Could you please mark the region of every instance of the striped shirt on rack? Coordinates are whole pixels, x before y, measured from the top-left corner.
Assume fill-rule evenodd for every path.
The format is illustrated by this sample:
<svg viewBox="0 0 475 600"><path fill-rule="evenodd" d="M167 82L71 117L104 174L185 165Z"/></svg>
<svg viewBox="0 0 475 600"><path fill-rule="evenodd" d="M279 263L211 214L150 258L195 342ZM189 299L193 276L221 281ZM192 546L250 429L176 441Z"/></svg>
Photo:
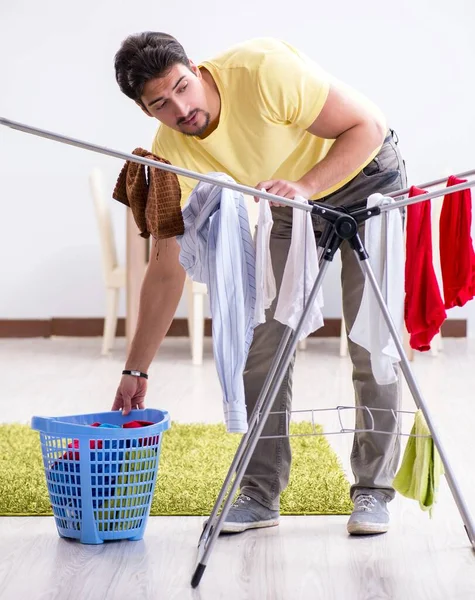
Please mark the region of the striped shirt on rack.
<svg viewBox="0 0 475 600"><path fill-rule="evenodd" d="M243 374L255 326L254 311L256 298L255 279L255 249L250 230L246 205L243 194L213 184L202 182L196 186L183 210L185 233L177 238L180 248L179 261L193 280L207 284L211 310L213 350L218 375L223 392L224 415L228 432L246 433L247 429L247 418L244 389ZM233 179L221 173L209 173L219 181L234 183Z"/></svg>

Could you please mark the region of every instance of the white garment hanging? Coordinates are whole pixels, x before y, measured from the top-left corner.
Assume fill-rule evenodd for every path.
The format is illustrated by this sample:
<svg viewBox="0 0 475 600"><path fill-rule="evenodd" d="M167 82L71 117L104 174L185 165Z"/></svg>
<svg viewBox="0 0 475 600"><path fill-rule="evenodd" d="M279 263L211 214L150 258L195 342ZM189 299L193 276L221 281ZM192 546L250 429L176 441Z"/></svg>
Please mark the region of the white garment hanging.
<svg viewBox="0 0 475 600"><path fill-rule="evenodd" d="M205 283L208 289L212 319L212 336L214 357L223 395L224 414L228 432L245 433L248 429L244 390L243 373L254 330L255 282L255 251L250 229L246 204L242 194L210 183L201 182L195 187L182 211L185 230L183 235L176 238L180 247L179 261L193 280ZM224 182L234 183L233 179L223 173L211 173L212 176Z"/></svg>
<svg viewBox="0 0 475 600"><path fill-rule="evenodd" d="M389 310L392 319L398 332L402 335L404 320L404 240L402 218L399 210L392 210L366 220L365 229L365 246L369 257L369 261ZM366 276L361 304L355 321L349 335L351 340L364 348L370 353L372 372L377 383L381 385L397 382L397 376L393 365L399 361L400 357L369 281ZM377 193L370 196L367 204L368 208L394 202L392 198Z"/></svg>
<svg viewBox="0 0 475 600"><path fill-rule="evenodd" d="M293 208L291 243L284 271L274 318L295 330L305 307L319 271L317 248L310 211ZM322 288L320 288L314 303L308 313L299 336L299 341L305 338L311 333L323 326L324 321L321 309L324 305ZM306 204L309 202L301 197L295 197L295 200Z"/></svg>
<svg viewBox="0 0 475 600"><path fill-rule="evenodd" d="M259 205L259 212L255 242L256 254L256 290L255 321L257 325L265 322L265 310L269 308L276 295L276 286L270 251L270 236L273 224L273 220L269 202L260 198Z"/></svg>

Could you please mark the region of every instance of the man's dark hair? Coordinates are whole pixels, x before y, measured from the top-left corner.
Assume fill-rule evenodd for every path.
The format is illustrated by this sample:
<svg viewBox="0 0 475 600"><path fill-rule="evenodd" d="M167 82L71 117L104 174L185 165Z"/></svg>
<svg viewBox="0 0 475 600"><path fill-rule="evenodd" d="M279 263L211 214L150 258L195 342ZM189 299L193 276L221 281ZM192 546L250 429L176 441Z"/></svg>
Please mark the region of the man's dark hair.
<svg viewBox="0 0 475 600"><path fill-rule="evenodd" d="M144 32L131 35L125 39L115 57L115 72L117 82L122 92L130 98L141 103L141 98L146 82L152 79L165 76L174 65L181 63L189 67L190 63L187 54L179 42L171 35L160 32Z"/></svg>

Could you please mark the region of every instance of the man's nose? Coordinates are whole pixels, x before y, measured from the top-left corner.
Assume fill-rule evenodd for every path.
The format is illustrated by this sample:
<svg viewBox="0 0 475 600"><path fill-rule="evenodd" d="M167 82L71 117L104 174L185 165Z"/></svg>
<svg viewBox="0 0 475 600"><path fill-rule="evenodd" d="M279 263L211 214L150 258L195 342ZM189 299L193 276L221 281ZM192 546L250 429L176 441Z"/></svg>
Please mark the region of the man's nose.
<svg viewBox="0 0 475 600"><path fill-rule="evenodd" d="M177 120L184 118L186 118L189 114L190 110L188 104L184 102L181 102L177 101L175 107L175 113Z"/></svg>

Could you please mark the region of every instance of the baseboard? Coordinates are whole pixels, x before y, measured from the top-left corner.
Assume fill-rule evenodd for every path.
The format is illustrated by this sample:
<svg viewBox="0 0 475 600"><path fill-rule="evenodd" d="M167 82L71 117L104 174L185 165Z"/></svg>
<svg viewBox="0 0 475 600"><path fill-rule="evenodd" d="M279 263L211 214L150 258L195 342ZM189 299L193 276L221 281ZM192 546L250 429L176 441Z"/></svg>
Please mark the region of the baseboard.
<svg viewBox="0 0 475 600"><path fill-rule="evenodd" d="M62 336L69 337L94 337L103 335L104 319L100 318L54 318L46 320L0 320L0 338L26 338ZM451 319L445 321L442 327L442 337L467 337L467 321L463 319ZM312 334L311 337L340 337L341 319L327 319L323 327ZM170 326L167 336L178 337L188 336L188 323L186 318L175 318ZM118 338L125 335L125 320L122 318L118 320L117 333ZM211 319L207 318L205 322L205 336L211 336Z"/></svg>

